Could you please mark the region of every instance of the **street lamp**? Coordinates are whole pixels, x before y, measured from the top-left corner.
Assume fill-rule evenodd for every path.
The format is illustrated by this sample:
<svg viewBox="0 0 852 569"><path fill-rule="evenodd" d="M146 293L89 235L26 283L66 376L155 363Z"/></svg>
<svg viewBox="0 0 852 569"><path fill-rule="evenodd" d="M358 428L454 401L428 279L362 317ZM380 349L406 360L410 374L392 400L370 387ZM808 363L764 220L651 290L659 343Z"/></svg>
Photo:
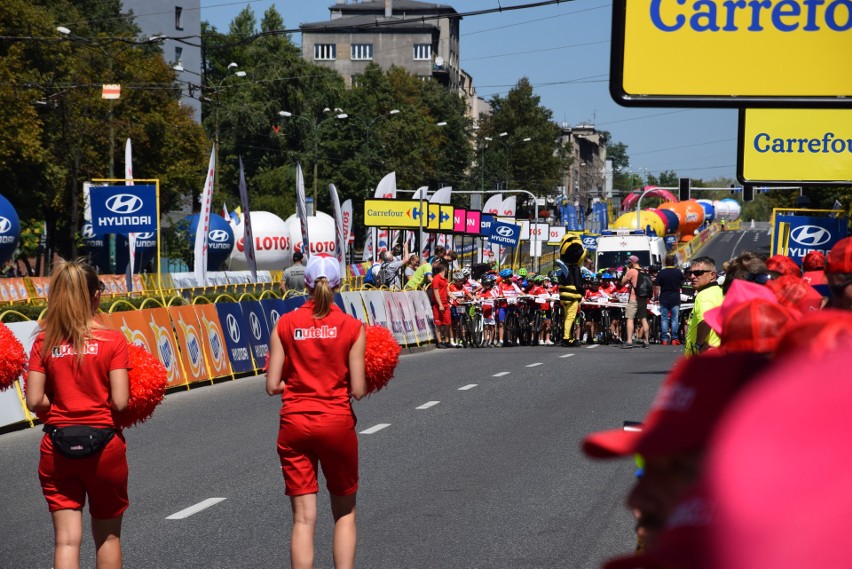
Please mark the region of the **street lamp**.
<svg viewBox="0 0 852 569"><path fill-rule="evenodd" d="M322 125L334 119L338 119L342 120L350 117L340 108L335 108L333 115L318 121L312 117L301 115L294 115L287 111L279 111L278 115L284 118L292 118L296 120L302 120L311 127L313 131L314 153L313 176L313 199L316 208L317 201L318 183L318 148L319 132ZM322 111L326 113L332 112L330 108L327 107Z"/></svg>

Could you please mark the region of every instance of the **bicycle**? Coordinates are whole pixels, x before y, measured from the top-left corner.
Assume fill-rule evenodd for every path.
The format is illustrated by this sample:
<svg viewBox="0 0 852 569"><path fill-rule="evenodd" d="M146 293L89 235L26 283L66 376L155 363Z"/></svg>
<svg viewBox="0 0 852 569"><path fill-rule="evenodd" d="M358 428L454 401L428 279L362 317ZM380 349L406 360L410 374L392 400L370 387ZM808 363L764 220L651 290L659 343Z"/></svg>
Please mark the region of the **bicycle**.
<svg viewBox="0 0 852 569"><path fill-rule="evenodd" d="M483 320L481 303L475 301L459 302L464 309L460 317L459 327L465 347L481 347L483 339Z"/></svg>
<svg viewBox="0 0 852 569"><path fill-rule="evenodd" d="M520 323L518 313L517 304L510 302L506 308L505 313L505 318L503 324L503 345L507 347L516 345L519 343L521 334Z"/></svg>
<svg viewBox="0 0 852 569"><path fill-rule="evenodd" d="M551 318L551 340L554 344L558 344L562 341L564 332L564 321L565 315L564 308L558 300L553 301L553 306Z"/></svg>

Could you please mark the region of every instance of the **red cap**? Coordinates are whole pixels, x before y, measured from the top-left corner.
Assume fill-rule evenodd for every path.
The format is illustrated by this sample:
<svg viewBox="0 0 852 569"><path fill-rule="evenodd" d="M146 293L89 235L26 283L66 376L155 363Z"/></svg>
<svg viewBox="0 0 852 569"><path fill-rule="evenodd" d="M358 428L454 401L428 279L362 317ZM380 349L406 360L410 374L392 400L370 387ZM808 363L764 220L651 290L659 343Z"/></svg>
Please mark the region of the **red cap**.
<svg viewBox="0 0 852 569"><path fill-rule="evenodd" d="M583 441L582 448L587 455L594 458L611 458L638 453L648 456L660 456L703 448L720 414L744 383L764 366L768 360L763 356L753 353L710 353L679 360L666 378L645 419L641 432L616 429L589 434Z"/></svg>
<svg viewBox="0 0 852 569"><path fill-rule="evenodd" d="M852 312L844 310L832 309L826 309L806 315L793 326L788 329L783 333L776 348L777 355L785 357L802 353L807 354L815 360L832 351L843 349L852 351Z"/></svg>
<svg viewBox="0 0 852 569"><path fill-rule="evenodd" d="M704 315L704 321L715 331L720 334L723 332L724 321L729 320L729 314L738 306L749 303L758 299L762 299L777 304L776 296L764 286L759 284L740 279L737 279L732 282L730 287L724 298L723 303L719 306L709 310Z"/></svg>
<svg viewBox="0 0 852 569"><path fill-rule="evenodd" d="M759 299L737 306L726 315L722 324L721 343L720 348L727 352L746 352L767 353L774 352L784 330L798 319L799 315L794 313L777 303Z"/></svg>
<svg viewBox="0 0 852 569"><path fill-rule="evenodd" d="M826 272L839 273L852 273L852 237L847 237L834 244L826 259Z"/></svg>
<svg viewBox="0 0 852 569"><path fill-rule="evenodd" d="M809 271L824 270L826 258L823 252L818 250L812 250L806 254L802 261L802 267L803 271Z"/></svg>
<svg viewBox="0 0 852 569"><path fill-rule="evenodd" d="M848 546L852 531L852 485L848 482L852 468L852 447L849 443L850 410L852 406L852 368L849 364L849 350L839 350L815 359L807 356L781 362L765 372L732 406L719 426L708 455L708 491L717 504L717 520L711 533L711 549L719 556L714 565L720 569L808 568L852 568L852 549Z"/></svg>
<svg viewBox="0 0 852 569"><path fill-rule="evenodd" d="M801 314L805 314L820 310L824 300L821 294L807 282L800 278L789 275L785 275L775 279L768 281L765 286L771 290L776 296L779 302L784 306Z"/></svg>
<svg viewBox="0 0 852 569"><path fill-rule="evenodd" d="M780 275L792 275L797 277L801 277L802 271L798 264L789 257L785 255L778 254L770 257L766 262L767 270L777 273Z"/></svg>

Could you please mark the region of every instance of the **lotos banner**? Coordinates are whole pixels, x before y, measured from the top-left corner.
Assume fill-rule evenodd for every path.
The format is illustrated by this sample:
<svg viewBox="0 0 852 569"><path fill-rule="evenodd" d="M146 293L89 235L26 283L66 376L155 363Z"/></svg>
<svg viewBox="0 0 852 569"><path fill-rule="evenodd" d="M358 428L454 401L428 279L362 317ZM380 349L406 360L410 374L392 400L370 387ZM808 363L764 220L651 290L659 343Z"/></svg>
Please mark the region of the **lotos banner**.
<svg viewBox="0 0 852 569"><path fill-rule="evenodd" d="M170 316L175 325L174 328L180 349L180 354L188 383L206 380L210 378L205 366L202 339L202 331L201 326L193 306L172 306L167 309Z"/></svg>

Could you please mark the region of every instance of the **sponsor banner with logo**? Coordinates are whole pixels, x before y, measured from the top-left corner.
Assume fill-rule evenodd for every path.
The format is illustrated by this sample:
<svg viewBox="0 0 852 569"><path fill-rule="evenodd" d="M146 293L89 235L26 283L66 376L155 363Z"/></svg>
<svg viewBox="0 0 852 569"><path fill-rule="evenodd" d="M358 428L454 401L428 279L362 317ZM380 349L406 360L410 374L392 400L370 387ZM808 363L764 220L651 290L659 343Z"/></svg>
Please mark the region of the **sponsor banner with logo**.
<svg viewBox="0 0 852 569"><path fill-rule="evenodd" d="M364 203L364 227L401 228L420 228L423 211L420 200L413 200L367 199Z"/></svg>
<svg viewBox="0 0 852 569"><path fill-rule="evenodd" d="M407 339L409 344L414 343L420 344L423 340L420 338L425 338L421 333L415 322L416 314L414 307L407 293L403 292L394 292L394 299L402 313L403 324L406 334Z"/></svg>
<svg viewBox="0 0 852 569"><path fill-rule="evenodd" d="M731 107L848 107L848 97L852 92L852 76L844 62L850 52L850 6L848 0L793 0L755 3L710 1L694 2L653 0L645 2L617 0L613 7L612 47L610 93L617 102L628 105L675 106L705 105Z"/></svg>
<svg viewBox="0 0 852 569"><path fill-rule="evenodd" d="M346 313L363 322L367 321L362 295L358 292L342 292L340 294L343 304L343 309Z"/></svg>
<svg viewBox="0 0 852 569"><path fill-rule="evenodd" d="M49 278L45 277L29 277L29 280L34 290L36 299L47 299L49 292Z"/></svg>
<svg viewBox="0 0 852 569"><path fill-rule="evenodd" d="M744 109L739 112L739 128L738 179L743 182L815 182L819 183L846 182L852 180L852 109Z"/></svg>
<svg viewBox="0 0 852 569"><path fill-rule="evenodd" d="M187 305L185 306L172 306L167 309L173 323L179 348L187 383L208 380L210 377L205 365L202 328L193 306Z"/></svg>
<svg viewBox="0 0 852 569"><path fill-rule="evenodd" d="M424 291L418 290L403 293L413 309L414 321L417 332L417 337L420 343L431 341L435 339L434 331L433 314L430 303Z"/></svg>
<svg viewBox="0 0 852 569"><path fill-rule="evenodd" d="M581 240L584 248L590 251L596 251L597 247L597 243L598 235L586 234L581 234Z"/></svg>
<svg viewBox="0 0 852 569"><path fill-rule="evenodd" d="M496 221L496 216L494 215L483 213L480 218L480 235L486 237L490 237L493 225Z"/></svg>
<svg viewBox="0 0 852 569"><path fill-rule="evenodd" d="M152 354L157 356L167 371L169 386L181 385L186 383L180 364L177 342L173 333L173 326L169 314L165 308L154 308L139 310L147 326L151 331L154 343Z"/></svg>
<svg viewBox="0 0 852 569"><path fill-rule="evenodd" d="M156 345L156 338L152 329L147 324L142 310L134 310L133 311L117 312L106 315L105 325L120 330L128 341L145 349L152 354L157 354Z"/></svg>
<svg viewBox="0 0 852 569"><path fill-rule="evenodd" d="M497 244L505 246L516 247L519 241L521 231L521 227L512 223L507 223L499 221L495 221L491 226L491 233L488 240L493 244Z"/></svg>
<svg viewBox="0 0 852 569"><path fill-rule="evenodd" d="M565 226L550 226L548 236L547 244L551 246L561 246L561 241L565 234L566 230Z"/></svg>
<svg viewBox="0 0 852 569"><path fill-rule="evenodd" d="M26 287L24 279L15 277L17 278L6 278L0 279L0 301L5 302L25 302L29 300L29 293Z"/></svg>
<svg viewBox="0 0 852 569"><path fill-rule="evenodd" d="M781 250L783 243L777 238L773 240L773 254L785 254L791 258L800 265L804 256L811 251L820 251L827 255L830 250L836 242L847 236L847 219L843 218L789 215L775 215L773 235L783 235L782 226L786 227L789 235L786 251Z"/></svg>
<svg viewBox="0 0 852 569"><path fill-rule="evenodd" d="M216 306L212 304L193 305L200 323L202 342L211 378L223 377L232 374L228 357L224 331L220 322Z"/></svg>
<svg viewBox="0 0 852 569"><path fill-rule="evenodd" d="M403 323L404 317L399 305L395 299L395 293L388 291L379 291L383 298L386 313L390 326L389 328L397 342L402 346L409 344L406 334L405 327ZM411 343L414 343L414 339L412 336Z"/></svg>
<svg viewBox="0 0 852 569"><path fill-rule="evenodd" d="M252 352L249 341L250 332L248 324L240 307L239 303L218 303L214 305L218 314L218 318L224 333L224 340L231 366L235 373L241 373L251 371L257 368L252 359Z"/></svg>
<svg viewBox="0 0 852 569"><path fill-rule="evenodd" d="M248 325L248 331L247 338L252 350L256 370L265 367L269 350L270 332L264 309L259 301L244 301L238 304L242 311L244 318Z"/></svg>
<svg viewBox="0 0 852 569"><path fill-rule="evenodd" d="M390 321L385 309L384 298L382 291L369 290L371 291L360 291L362 297L366 313L367 323L373 325L379 325L391 330Z"/></svg>
<svg viewBox="0 0 852 569"><path fill-rule="evenodd" d="M24 401L21 397L23 393L23 383L20 378L14 387L0 392L0 427L15 424L32 418L28 411L26 411ZM7 326L22 345L26 354L29 355L39 323L32 321L22 322L8 323Z"/></svg>
<svg viewBox="0 0 852 569"><path fill-rule="evenodd" d="M306 302L307 296L291 296L285 300L279 299L267 299L260 301L262 307L269 327L270 334L275 333L277 322L280 316L298 308Z"/></svg>
<svg viewBox="0 0 852 569"><path fill-rule="evenodd" d="M131 188L124 186L113 186L91 187L90 196L92 215L92 229L95 234L104 234L115 233L125 235L134 232L152 232L157 230L157 206L155 185L136 185Z"/></svg>

